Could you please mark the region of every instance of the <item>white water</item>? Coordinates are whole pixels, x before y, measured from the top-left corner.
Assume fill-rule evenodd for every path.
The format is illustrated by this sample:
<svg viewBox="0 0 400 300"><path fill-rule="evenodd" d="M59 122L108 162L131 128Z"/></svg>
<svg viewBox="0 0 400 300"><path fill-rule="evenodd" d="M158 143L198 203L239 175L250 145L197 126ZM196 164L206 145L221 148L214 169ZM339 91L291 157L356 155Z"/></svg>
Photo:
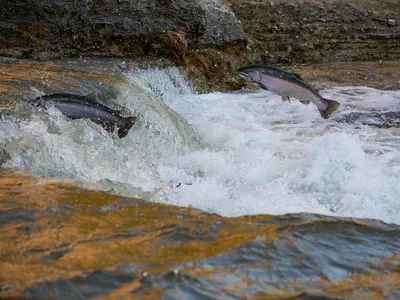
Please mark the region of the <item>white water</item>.
<svg viewBox="0 0 400 300"><path fill-rule="evenodd" d="M126 138L120 139L109 136L89 121L79 120L71 122L54 110L47 119L40 114L31 121L21 122L9 117L1 120L0 142L12 157L2 167L29 169L43 176L78 178L91 188L112 189L119 194L142 197L150 200L181 206L191 206L226 216L236 216L252 214L279 214L304 212L377 219L400 224L400 128L381 129L359 123L351 124L336 122L345 115L353 112L400 111L400 91L381 91L365 87L330 88L321 92L322 96L342 102L341 108L328 120L322 119L314 105L305 106L296 101L282 103L280 97L263 90L234 93L216 93L195 95L176 68L165 71L155 70L142 71L127 75L130 80L157 95L171 108L196 128L203 141L203 148L192 144L183 151L179 148L182 139L196 139L187 135L167 137L161 134L157 139L144 133L154 126L168 131L173 122L170 115L158 115L158 119L146 127L141 124L135 125ZM118 99L128 105L129 98ZM376 118L368 121L379 123ZM172 147L168 137L174 141ZM164 118L169 120L159 124Z"/></svg>

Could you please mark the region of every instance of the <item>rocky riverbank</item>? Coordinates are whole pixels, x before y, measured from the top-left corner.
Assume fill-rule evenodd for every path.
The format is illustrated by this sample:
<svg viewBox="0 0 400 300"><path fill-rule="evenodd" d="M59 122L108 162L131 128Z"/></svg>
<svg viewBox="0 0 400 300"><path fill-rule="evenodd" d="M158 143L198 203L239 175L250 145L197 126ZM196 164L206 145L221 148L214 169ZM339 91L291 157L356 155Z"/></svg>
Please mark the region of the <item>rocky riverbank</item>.
<svg viewBox="0 0 400 300"><path fill-rule="evenodd" d="M82 2L78 5L70 1L34 0L27 2L13 2L1 0L1 8L0 36L1 40L0 56L9 56L17 58L50 59L75 56L100 56L104 57L129 56L169 56L178 60L184 56L188 49L193 49L241 44L245 42L244 32L240 23L235 17L231 10L217 1L209 0L190 1L186 0L165 0L113 1L107 0Z"/></svg>
<svg viewBox="0 0 400 300"><path fill-rule="evenodd" d="M271 1L227 0L223 1L207 0L190 1L184 0L152 1L87 1L76 7L68 1L36 0L26 3L2 1L0 28L0 56L19 58L49 60L68 57L166 57L180 66L193 81L199 90L215 90L238 89L247 84L235 75L237 66L258 63L281 66L291 69L308 68L310 64L330 63L335 64L356 61L398 61L400 54L400 2L395 0L279 0ZM400 88L396 71L393 78L383 84L366 82L367 85L383 88L387 86ZM359 84L359 80L347 78L347 84Z"/></svg>
<svg viewBox="0 0 400 300"><path fill-rule="evenodd" d="M224 57L226 67L224 71L219 74L217 81L211 82L212 89L216 87L240 88L244 83L240 80L235 80L234 72L228 73L238 66L255 63L278 66L301 73L305 79L316 83L318 87L326 86L327 81L333 85L363 85L383 89L400 89L400 70L399 66L400 50L400 2L395 0L277 0L271 1L225 0L225 4L230 7L243 26L248 43L246 49L233 54L224 52L220 55ZM207 90L208 81L198 80L202 76L196 75L197 85Z"/></svg>
<svg viewBox="0 0 400 300"><path fill-rule="evenodd" d="M248 60L268 64L315 63L329 63L333 62L395 60L400 58L400 2L395 0L295 0L254 1L242 0L227 1L243 25L248 37L249 43L246 55Z"/></svg>

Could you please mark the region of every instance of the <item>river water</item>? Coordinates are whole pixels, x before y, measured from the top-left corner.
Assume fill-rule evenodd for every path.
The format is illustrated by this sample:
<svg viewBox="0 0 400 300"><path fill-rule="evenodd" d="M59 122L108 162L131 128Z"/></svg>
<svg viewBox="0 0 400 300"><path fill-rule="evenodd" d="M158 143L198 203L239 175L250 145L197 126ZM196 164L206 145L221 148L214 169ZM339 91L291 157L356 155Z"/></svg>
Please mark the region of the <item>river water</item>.
<svg viewBox="0 0 400 300"><path fill-rule="evenodd" d="M387 112L398 112L400 108L400 91L382 91L364 87L342 87L323 90L321 94L326 98L341 102L340 110L328 121L321 119L315 105L304 106L296 100L291 103L282 103L279 96L263 90L195 95L178 75L169 78L154 71L147 71L140 75L146 83L139 80L196 128L206 144L206 149L192 151L185 155L158 162L156 167L163 184L171 182L174 187L178 182L191 183L164 192L165 202L181 206L189 205L226 216L234 216L260 214L277 214L307 212L364 218L374 218L400 224L400 205L398 198L400 191L400 128L381 130L376 128L387 119L393 123L397 117L385 118Z"/></svg>
<svg viewBox="0 0 400 300"><path fill-rule="evenodd" d="M400 234L400 183L400 91L386 91L360 86L332 87L321 91L321 96L341 102L339 110L328 120L322 119L313 103L306 106L295 100L283 103L278 96L263 90L244 90L227 93L197 94L177 68L155 69L124 70L117 98L104 100L106 104L122 109L122 113L137 115L139 120L124 139L109 135L98 126L86 120L70 121L55 109L40 111L28 106L23 96L13 110L3 108L0 123L1 167L6 170L22 170L39 177L68 180L76 186L126 197L136 197L151 202L200 209L205 212L226 217L237 217L253 215L277 215L276 219L252 219L256 227L246 230L249 220L216 221L211 214L209 222L215 222L207 236L198 236L194 228L204 228L192 224L194 216L183 213L179 218L192 220L173 223L188 231L187 236L173 235L169 242L161 233L155 240L166 247L176 238L178 243L208 241L213 236L235 236L235 230L253 232L244 234L239 244L229 244L215 256L211 254L172 264L188 272L181 276L173 268L154 279L152 293L161 293L156 287L164 287L162 294L169 299L180 299L184 296L212 298L215 292L235 298L267 294L278 289L288 289L297 293L310 291L325 294L316 282L296 289L293 284L296 280L339 282L354 271L374 279L376 269L367 266L379 262L386 273L399 272ZM71 295L78 297L104 296L122 287L146 286L146 273L139 283L130 277L154 265L146 259L139 259L140 263L125 253L121 261L113 259L97 268L77 267L74 272L49 276L44 285L21 284L9 277L2 277L2 290L13 295L11 286L28 296ZM27 190L34 191L34 199L40 199L39 211L48 217L49 211L69 214L79 207L79 191L72 192L73 203L43 204L39 187L28 179L18 179L28 185ZM4 224L28 222L16 202L27 197L14 190L3 203ZM132 209L139 204L115 204L115 198L106 199L103 203L83 209L94 214L93 221L99 212L119 213L121 205ZM61 247L60 259L74 247L70 240L55 246L47 246L50 254ZM387 279L388 285L396 288L387 292L388 297L399 295L400 281ZM30 97L47 92L43 87L29 86L27 90ZM258 230L264 225L279 226L278 233L267 234L272 228ZM117 229L109 235L112 243L120 239ZM366 220L320 217L309 214L376 220ZM284 237L287 226L298 229ZM11 249L2 261L9 264L9 255L15 255ZM114 228L133 228L138 225L123 224ZM85 293L85 286L92 286L97 292ZM80 91L90 90L90 86L80 84ZM386 119L390 128L379 128ZM134 212L137 217L147 210L140 205L142 212ZM172 265L160 259L155 264ZM6 178L20 175L5 173ZM123 288L116 295L126 295ZM108 288L102 287L102 282L108 282ZM290 218L279 215L297 214ZM117 269L97 271L112 267Z"/></svg>
<svg viewBox="0 0 400 300"><path fill-rule="evenodd" d="M386 118L384 113L400 111L400 91L382 91L365 87L335 87L321 91L322 96L341 102L340 110L329 120L322 119L313 104L306 106L295 100L290 103L282 103L280 97L263 90L228 93L195 94L176 67L164 70L132 71L126 74L128 80L143 87L159 99L151 98L144 93L131 95L129 89L116 101L142 117L126 139L117 139L101 132L97 126L88 121L70 122L55 109L48 115L41 111L33 116L33 120L22 122L11 117L2 120L1 143L5 144L11 157L3 167L31 170L40 176L79 179L86 186L105 190L112 189L118 194L180 206L190 206L228 217L261 214L280 214L305 212L339 216L380 219L387 222L400 224L400 205L398 199L400 192L400 128L381 129L377 127L387 119L396 125L396 116Z"/></svg>

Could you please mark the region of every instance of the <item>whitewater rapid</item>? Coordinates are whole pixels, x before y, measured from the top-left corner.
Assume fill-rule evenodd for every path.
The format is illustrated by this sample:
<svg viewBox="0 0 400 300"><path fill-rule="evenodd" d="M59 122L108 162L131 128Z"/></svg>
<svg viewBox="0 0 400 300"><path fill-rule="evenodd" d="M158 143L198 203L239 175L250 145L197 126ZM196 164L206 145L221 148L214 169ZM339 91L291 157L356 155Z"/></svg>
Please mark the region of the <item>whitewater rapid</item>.
<svg viewBox="0 0 400 300"><path fill-rule="evenodd" d="M153 115L147 116L147 126L133 128L126 138L119 140L100 131L95 124L84 120L70 121L54 110L46 118L42 115L27 121L6 117L1 118L0 144L10 156L2 167L30 170L41 176L79 179L85 187L109 190L118 194L145 198L150 201L182 206L190 206L229 217L259 214L279 214L304 212L339 216L380 219L387 222L400 224L400 128L381 129L377 127L382 121L375 116L361 118L349 124L340 120L351 114L360 114L400 111L400 91L382 91L366 87L334 87L320 91L323 97L341 102L341 108L328 120L323 120L314 104L306 106L297 101L283 103L279 96L263 90L246 90L230 93L196 94L177 68L130 71L126 75L127 79L155 96L184 120L197 137L190 137L201 143L185 143L184 151L179 147L184 144L174 136L168 137L170 123L164 122L155 132L166 131L156 138L146 136L146 132L170 116L157 114L158 121L151 122ZM129 98L118 99L133 111L138 109L130 105Z"/></svg>

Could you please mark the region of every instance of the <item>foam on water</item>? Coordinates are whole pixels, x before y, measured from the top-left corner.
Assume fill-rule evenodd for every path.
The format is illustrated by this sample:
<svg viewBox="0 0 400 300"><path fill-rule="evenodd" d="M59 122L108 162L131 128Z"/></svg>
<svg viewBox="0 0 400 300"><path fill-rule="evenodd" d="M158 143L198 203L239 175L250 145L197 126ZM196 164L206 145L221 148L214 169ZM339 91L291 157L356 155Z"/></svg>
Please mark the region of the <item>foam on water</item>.
<svg viewBox="0 0 400 300"><path fill-rule="evenodd" d="M30 121L21 122L11 118L2 118L1 123L0 144L4 144L11 158L3 166L34 170L42 176L66 176L83 180L87 186L104 189L111 188L119 194L142 197L149 200L183 206L191 206L226 216L236 216L252 214L277 214L305 212L378 219L400 224L400 132L397 128L382 129L357 123L351 124L339 122L346 114L356 112L367 113L373 111L398 111L400 107L400 91L381 91L365 87L349 87L333 88L322 91L324 97L342 102L341 108L328 120L322 119L314 105L305 106L297 101L283 103L278 96L263 90L232 93L195 94L177 69L151 70L136 72L127 75L132 82L152 92L196 128L202 140L203 147L189 147L184 152L177 147L170 147L160 139L147 139L145 126L140 125L129 133L128 137L120 140L102 133L96 125L86 120L69 121L54 110L48 118L37 117ZM152 123L167 132L171 122L161 120L174 118L175 113L167 113Z"/></svg>
<svg viewBox="0 0 400 300"><path fill-rule="evenodd" d="M265 91L236 94L213 94L184 96L172 103L171 107L196 126L213 151L201 151L184 155L173 168L195 171L200 170L202 178L192 178L193 186L186 186L174 189L168 201L177 205L191 205L229 216L264 213L281 214L291 212L306 212L381 219L391 222L400 222L400 204L396 196L400 191L400 148L399 129L382 130L372 127L345 124L336 122L343 115L355 109L366 112L371 109L394 109L395 105L400 105L400 92L384 92L362 87L331 88L323 93L325 97L341 101L341 110L329 121L321 119L315 106L304 106L298 102L282 103L278 97ZM351 92L357 93L350 98L346 95ZM377 97L385 99L377 104Z"/></svg>

